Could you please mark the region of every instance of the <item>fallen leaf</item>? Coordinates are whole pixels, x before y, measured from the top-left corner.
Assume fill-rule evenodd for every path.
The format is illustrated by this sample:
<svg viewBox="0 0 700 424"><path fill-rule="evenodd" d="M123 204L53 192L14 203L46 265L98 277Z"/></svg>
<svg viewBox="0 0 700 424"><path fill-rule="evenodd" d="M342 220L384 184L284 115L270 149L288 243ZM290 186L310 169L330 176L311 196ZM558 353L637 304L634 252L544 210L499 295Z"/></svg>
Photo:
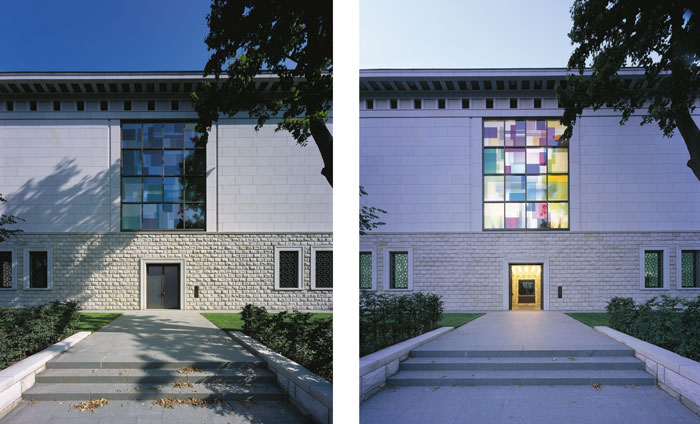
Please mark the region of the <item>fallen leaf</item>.
<svg viewBox="0 0 700 424"><path fill-rule="evenodd" d="M119 372L119 375L122 376L126 374L127 372L128 371L123 370Z"/></svg>
<svg viewBox="0 0 700 424"><path fill-rule="evenodd" d="M572 357L568 357L568 360L573 361L577 360L576 359Z"/></svg>
<svg viewBox="0 0 700 424"><path fill-rule="evenodd" d="M181 388L186 387L193 388L194 387L192 383L188 381L184 381L186 382L177 382L173 384L173 387L183 389Z"/></svg>
<svg viewBox="0 0 700 424"><path fill-rule="evenodd" d="M434 391L432 392L436 391L441 387L439 386L435 386L432 391Z"/></svg>
<svg viewBox="0 0 700 424"><path fill-rule="evenodd" d="M630 384L630 388L634 388L638 386L636 384L632 384L631 386Z"/></svg>
<svg viewBox="0 0 700 424"><path fill-rule="evenodd" d="M173 406L184 404L202 408L206 406L211 403L217 403L221 401L218 399L198 399L194 398L184 399L162 398L152 402L153 405L159 405L165 408L171 409L175 407Z"/></svg>
<svg viewBox="0 0 700 424"><path fill-rule="evenodd" d="M601 389L599 384L595 383L591 385L594 387L592 388L594 388L598 391L602 390Z"/></svg>
<svg viewBox="0 0 700 424"><path fill-rule="evenodd" d="M200 369L192 367L183 367L178 369L177 368L177 372L183 374L199 373L203 373L204 371Z"/></svg>
<svg viewBox="0 0 700 424"><path fill-rule="evenodd" d="M77 404L70 405L71 408L81 409L79 410L83 411L88 410L94 413L95 409L109 404L109 400L103 398L95 400L87 400Z"/></svg>
<svg viewBox="0 0 700 424"><path fill-rule="evenodd" d="M556 361L558 359L554 357L551 358L552 361Z"/></svg>

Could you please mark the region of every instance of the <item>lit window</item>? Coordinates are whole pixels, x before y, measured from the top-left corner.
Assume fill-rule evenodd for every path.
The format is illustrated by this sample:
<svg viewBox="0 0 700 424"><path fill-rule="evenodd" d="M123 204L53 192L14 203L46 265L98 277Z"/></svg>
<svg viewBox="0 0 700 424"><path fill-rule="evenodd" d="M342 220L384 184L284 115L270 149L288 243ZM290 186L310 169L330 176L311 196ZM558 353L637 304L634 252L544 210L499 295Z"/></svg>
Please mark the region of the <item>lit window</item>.
<svg viewBox="0 0 700 424"><path fill-rule="evenodd" d="M681 273L680 271L681 279L681 288L700 288L700 250L682 250L681 253Z"/></svg>
<svg viewBox="0 0 700 424"><path fill-rule="evenodd" d="M568 141L561 138L565 128L556 120L485 120L483 128L483 167L484 173L483 188L484 216L483 229L488 230L519 229L569 229L569 208Z"/></svg>

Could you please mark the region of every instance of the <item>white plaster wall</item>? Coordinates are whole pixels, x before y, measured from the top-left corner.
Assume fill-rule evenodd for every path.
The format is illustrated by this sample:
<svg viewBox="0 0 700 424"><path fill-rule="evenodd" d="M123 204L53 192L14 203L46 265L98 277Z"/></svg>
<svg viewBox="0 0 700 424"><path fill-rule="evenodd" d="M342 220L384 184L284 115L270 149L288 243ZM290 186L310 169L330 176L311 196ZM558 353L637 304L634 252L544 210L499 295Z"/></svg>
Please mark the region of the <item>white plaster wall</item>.
<svg viewBox="0 0 700 424"><path fill-rule="evenodd" d="M482 231L482 185L481 117L559 116L562 112L555 109L525 110L465 110L450 108L445 110L362 110L360 122L360 183L370 195L362 198L362 204L378 207L388 211L381 219L387 224L373 231L380 232L449 232ZM572 231L625 231L700 230L700 184L686 165L688 153L681 137L677 134L671 139L665 138L655 124L640 126L640 117L632 117L625 126L619 126L619 117L606 110L596 114L586 113L575 126L570 152L570 227Z"/></svg>
<svg viewBox="0 0 700 424"><path fill-rule="evenodd" d="M255 124L249 120L231 119L218 121L218 179L219 183L218 230L224 232L298 232L313 231L332 232L332 189L321 173L323 162L314 141L310 139L306 146L299 146L288 131L275 132L276 123L270 122L256 132L254 128Z"/></svg>

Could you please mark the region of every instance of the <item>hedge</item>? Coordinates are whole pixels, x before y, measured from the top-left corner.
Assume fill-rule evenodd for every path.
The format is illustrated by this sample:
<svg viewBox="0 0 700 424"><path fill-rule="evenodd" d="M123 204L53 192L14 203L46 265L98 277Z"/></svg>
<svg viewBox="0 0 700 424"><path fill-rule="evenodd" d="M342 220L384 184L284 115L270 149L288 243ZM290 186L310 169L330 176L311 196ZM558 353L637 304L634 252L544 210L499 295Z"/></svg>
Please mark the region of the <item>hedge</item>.
<svg viewBox="0 0 700 424"><path fill-rule="evenodd" d="M80 317L76 301L57 302L31 307L8 307L0 308L0 370L24 358L40 351L71 335L79 325Z"/></svg>
<svg viewBox="0 0 700 424"><path fill-rule="evenodd" d="M321 318L312 320L312 314L294 311L293 313L283 312L275 314L268 313L264 307L258 307L248 304L243 310L241 316L244 322L243 332L280 354L300 364L311 371L332 382L333 370L333 359L332 318Z"/></svg>
<svg viewBox="0 0 700 424"><path fill-rule="evenodd" d="M632 298L613 297L607 305L607 310L610 315L610 326L614 329L696 361L700 361L700 296L693 300L689 300L662 295L660 300L653 298L643 303L636 304Z"/></svg>
<svg viewBox="0 0 700 424"><path fill-rule="evenodd" d="M384 348L417 336L432 330L436 328L441 319L443 310L443 303L439 295L432 294L416 293L404 295L377 294L370 291L362 291L360 297L360 356L364 356Z"/></svg>

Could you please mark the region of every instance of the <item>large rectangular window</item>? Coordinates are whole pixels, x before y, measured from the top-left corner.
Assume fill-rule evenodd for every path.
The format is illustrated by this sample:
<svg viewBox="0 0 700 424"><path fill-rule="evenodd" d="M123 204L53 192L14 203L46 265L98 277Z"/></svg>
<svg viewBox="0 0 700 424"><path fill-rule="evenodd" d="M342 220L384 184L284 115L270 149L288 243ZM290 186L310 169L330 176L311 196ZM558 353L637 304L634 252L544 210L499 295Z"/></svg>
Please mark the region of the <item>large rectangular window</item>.
<svg viewBox="0 0 700 424"><path fill-rule="evenodd" d="M569 161L568 140L561 138L565 128L558 120L485 120L483 126L483 229L488 230L525 230L569 229L569 184L568 167Z"/></svg>
<svg viewBox="0 0 700 424"><path fill-rule="evenodd" d="M681 253L681 266L680 264L681 272L680 271L681 278L681 288L700 288L700 250L682 250Z"/></svg>
<svg viewBox="0 0 700 424"><path fill-rule="evenodd" d="M121 199L121 231L150 230L206 230L206 150L195 130L195 123L171 122L166 123L150 122L122 124Z"/></svg>

